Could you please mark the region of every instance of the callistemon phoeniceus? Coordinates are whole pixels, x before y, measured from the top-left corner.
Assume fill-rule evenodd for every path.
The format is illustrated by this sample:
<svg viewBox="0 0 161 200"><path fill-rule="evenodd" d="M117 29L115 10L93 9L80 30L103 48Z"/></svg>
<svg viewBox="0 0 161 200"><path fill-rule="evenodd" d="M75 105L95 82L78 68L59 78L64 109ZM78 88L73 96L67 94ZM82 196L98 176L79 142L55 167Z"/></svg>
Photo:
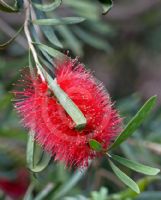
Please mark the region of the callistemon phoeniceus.
<svg viewBox="0 0 161 200"><path fill-rule="evenodd" d="M52 154L56 160L63 160L67 166L86 167L89 161L94 158L103 154L103 152L97 152L90 147L89 142L92 139L97 141L102 144L103 149L108 149L112 139L116 137L121 128L121 119L115 109L113 107L109 95L101 83L96 80L90 72L85 69L83 65L69 58L61 62L58 62L56 72L55 74L57 82L60 87L77 106L87 119L87 123L83 130L77 130L73 121L69 115L66 112L48 86L47 82L41 80L39 75L34 79L26 75L20 83L26 88L23 91L15 92L16 96L16 108L22 117L23 124L29 129L35 132L35 139L44 149Z"/></svg>

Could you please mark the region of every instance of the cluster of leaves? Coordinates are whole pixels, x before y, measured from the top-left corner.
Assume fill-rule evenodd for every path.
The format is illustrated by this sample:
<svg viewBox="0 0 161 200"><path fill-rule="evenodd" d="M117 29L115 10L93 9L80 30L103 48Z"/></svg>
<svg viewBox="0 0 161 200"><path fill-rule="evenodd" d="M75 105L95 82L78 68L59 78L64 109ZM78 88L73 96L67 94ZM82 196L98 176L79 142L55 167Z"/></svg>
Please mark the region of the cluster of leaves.
<svg viewBox="0 0 161 200"><path fill-rule="evenodd" d="M77 55L82 55L83 52L82 47L82 41L87 43L97 48L107 51L110 47L108 43L98 36L94 38L93 33L88 32L89 26L91 31L95 31L97 36L98 32L103 36L107 35L112 30L101 21L100 22L100 17L96 15L97 11L99 12L97 4L91 4L90 1L79 1L69 0L63 2L66 8L72 8L76 17L58 17L61 13L58 8L55 12L55 9L61 5L62 1L60 0L56 0L50 4L42 4L42 2L37 0L32 0L31 2L36 14L36 19L31 19L31 22L29 26L33 44L37 52L39 60L39 68L43 73L43 69L42 65L45 65L50 71L52 68L53 60L51 59L62 55L61 48L69 48ZM90 198L94 200L98 199L102 200L109 199L123 199L132 193L131 197L135 197L138 192L139 194L139 185L141 189L145 182L145 180L143 180L137 184L114 164L114 161L126 167L138 172L148 175L156 175L159 171L158 169L152 168L124 158L116 155L110 154L110 151L116 148L131 136L142 123L145 118L147 117L154 106L157 98L154 96L149 99L131 120L124 129L108 150L107 156L111 167L114 173L129 187L136 192L136 193L133 193L129 190L122 193L107 197L108 193L107 189L103 188L98 192L92 192ZM27 156L27 161L29 169L37 176L37 172L42 172L46 167L50 167L49 163L51 159L49 155L42 152L41 151L40 147L37 147L38 154L36 154L36 144L33 142L32 134L28 141ZM69 180L67 179L67 183L63 184L59 187L59 183L55 186L51 184L47 184L46 186L34 199L38 200L45 199L48 195L53 199L59 199L65 196L70 190L83 176L83 172L76 171L73 176ZM15 5L11 6L3 1L0 1L0 9L7 12L18 12L23 6L23 1L15 1ZM49 46L42 44L34 28L34 24L39 25L43 35L47 39ZM103 6L103 13L105 13L112 7L112 2L107 0L100 0ZM24 198L25 200L33 199L33 191L36 186L31 184ZM96 152L102 150L101 144L94 140L91 140L90 145ZM21 27L16 35L10 40L2 45L1 48L5 47L16 38L22 29ZM81 196L74 198L64 198L73 200L78 199L89 199L83 196ZM53 80L51 76L48 76L49 85L52 85ZM149 182L156 180L156 176L155 178L148 179ZM31 55L28 63L32 63ZM82 21L82 25L76 25ZM70 29L68 25L73 24ZM93 11L89 15L89 10ZM0 148L4 148L2 144ZM55 28L51 28L52 25Z"/></svg>
<svg viewBox="0 0 161 200"><path fill-rule="evenodd" d="M57 0L49 4L42 4L42 2L38 0L33 0L32 4L35 10L36 16L37 19L32 22L39 25L42 32L48 43L56 49L60 50L63 48L71 49L74 54L78 56L83 56L83 51L82 46L84 42L98 49L106 51L110 50L110 46L105 39L107 36L112 34L112 30L111 27L104 23L101 19L100 15L101 11L98 5L96 0L92 4L89 0L77 1L69 0L67 1ZM6 6L7 12L17 12L21 9L20 5L23 6L22 2L16 1L15 6L16 7L12 7L7 4L4 5L2 0L1 6ZM109 11L112 6L112 1L106 1L104 3L102 2L103 11L104 15L108 10ZM60 18L65 8L69 13L80 17L70 17ZM1 45L1 48L4 47L14 40L16 36L17 36L21 29L21 28L14 37L6 43ZM81 25L77 26L76 23L82 22L80 21L85 21ZM70 28L66 25L73 24ZM54 26L54 29L51 27Z"/></svg>
<svg viewBox="0 0 161 200"><path fill-rule="evenodd" d="M158 174L160 170L143 165L132 161L121 157L116 155L109 155L107 154L109 158L109 162L114 173L128 186L133 190L138 193L140 192L139 188L136 183L123 172L111 161L112 159L125 166L135 171L148 175L154 175ZM128 139L129 136L131 136L147 116L155 104L156 98L156 96L150 98L136 114L127 125L121 133L116 139L108 150L109 151L117 147L123 142ZM96 141L92 140L90 144L93 149L99 151L101 150L101 144Z"/></svg>

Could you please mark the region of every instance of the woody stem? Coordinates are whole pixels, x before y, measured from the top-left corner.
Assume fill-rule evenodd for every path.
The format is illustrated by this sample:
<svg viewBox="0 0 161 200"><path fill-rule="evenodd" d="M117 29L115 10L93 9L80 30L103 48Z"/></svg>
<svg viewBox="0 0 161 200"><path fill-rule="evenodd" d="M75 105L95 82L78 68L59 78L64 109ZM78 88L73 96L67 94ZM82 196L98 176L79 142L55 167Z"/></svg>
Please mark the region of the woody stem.
<svg viewBox="0 0 161 200"><path fill-rule="evenodd" d="M37 68L37 71L43 81L45 80L43 75L40 69L39 68L39 62L37 54L34 46L33 43L30 33L29 29L30 17L30 10L31 6L29 1L27 0L24 1L26 8L26 14L24 26L24 31L28 42L29 48L31 51Z"/></svg>

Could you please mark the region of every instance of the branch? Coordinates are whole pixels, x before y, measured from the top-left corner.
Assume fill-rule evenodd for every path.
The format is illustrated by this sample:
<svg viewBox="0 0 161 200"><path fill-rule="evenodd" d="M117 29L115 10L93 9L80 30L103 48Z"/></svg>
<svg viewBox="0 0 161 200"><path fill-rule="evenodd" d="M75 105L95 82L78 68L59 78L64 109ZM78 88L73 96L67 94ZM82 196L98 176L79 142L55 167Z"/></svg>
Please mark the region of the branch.
<svg viewBox="0 0 161 200"><path fill-rule="evenodd" d="M45 80L43 75L39 68L39 62L37 54L34 46L33 43L32 39L30 34L29 27L28 28L30 21L30 8L31 10L30 2L27 0L24 1L26 8L26 14L24 26L24 30L28 43L29 47L31 51L36 65L38 73L43 81Z"/></svg>

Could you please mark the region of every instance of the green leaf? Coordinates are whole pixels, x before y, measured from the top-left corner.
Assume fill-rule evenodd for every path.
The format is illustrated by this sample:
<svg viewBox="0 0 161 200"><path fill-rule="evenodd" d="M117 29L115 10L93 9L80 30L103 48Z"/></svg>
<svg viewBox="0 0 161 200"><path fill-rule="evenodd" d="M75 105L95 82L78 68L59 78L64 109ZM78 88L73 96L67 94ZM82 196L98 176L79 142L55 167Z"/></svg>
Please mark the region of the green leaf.
<svg viewBox="0 0 161 200"><path fill-rule="evenodd" d="M102 15L103 14L106 14L112 7L113 5L113 1L111 0L99 0L102 5L103 11Z"/></svg>
<svg viewBox="0 0 161 200"><path fill-rule="evenodd" d="M116 160L116 161L125 166L137 172L142 173L148 175L157 175L160 171L159 169L150 167L136 162L132 161L122 157L116 155L112 155L112 159Z"/></svg>
<svg viewBox="0 0 161 200"><path fill-rule="evenodd" d="M55 49L41 43L33 43L35 44L41 49L39 50L44 50L45 51L50 55L55 58L64 57L65 57L65 55L59 51Z"/></svg>
<svg viewBox="0 0 161 200"><path fill-rule="evenodd" d="M76 9L76 8L86 11L90 12L89 11L89 10L94 13L97 13L97 5L90 2L91 1L83 0L79 1L71 0L67 0L69 1L64 1L63 3L68 6L70 6Z"/></svg>
<svg viewBox="0 0 161 200"><path fill-rule="evenodd" d="M96 140L94 139L90 139L89 142L90 148L98 152L102 151L103 148L102 147L101 143L100 143Z"/></svg>
<svg viewBox="0 0 161 200"><path fill-rule="evenodd" d="M59 18L61 19L56 18L50 19L45 19L33 20L33 23L39 25L48 25L46 26L57 25L72 24L80 23L84 21L85 19L81 17L66 17L64 18Z"/></svg>
<svg viewBox="0 0 161 200"><path fill-rule="evenodd" d="M53 68L53 62L52 65L47 61L49 60L44 59L43 56L38 55L40 56L38 57L40 61L41 61L43 65L47 67L49 70L54 71ZM45 53L46 53L46 52L45 51Z"/></svg>
<svg viewBox="0 0 161 200"><path fill-rule="evenodd" d="M68 96L60 87L57 83L56 79L52 80L54 79L43 69L41 65L40 64L40 69L42 72L49 85L50 89L54 92L54 94L58 100L61 105L68 114L72 119L75 123L75 128L79 130L83 129L85 126L87 122L87 121L84 115L81 111L77 106Z"/></svg>
<svg viewBox="0 0 161 200"><path fill-rule="evenodd" d="M67 1L63 1L63 4L66 6L70 7L77 15L78 16L85 17L83 18L94 20L98 20L99 18L99 12L100 12L99 8L96 3L92 3L89 1L85 0L77 1L73 0L69 0Z"/></svg>
<svg viewBox="0 0 161 200"><path fill-rule="evenodd" d="M35 186L31 184L28 188L23 198L23 200L33 200L33 195L32 194L34 187Z"/></svg>
<svg viewBox="0 0 161 200"><path fill-rule="evenodd" d="M23 26L21 27L20 28L12 38L6 42L2 44L0 44L0 49L4 49L5 48L12 43L15 39L20 33L23 29Z"/></svg>
<svg viewBox="0 0 161 200"><path fill-rule="evenodd" d="M58 200L62 199L62 197L64 197L68 192L72 190L73 187L77 184L79 180L83 178L87 170L87 168L85 169L81 169L81 170L79 169L76 171L74 173L67 182L64 183L53 196L53 198L51 199Z"/></svg>
<svg viewBox="0 0 161 200"><path fill-rule="evenodd" d="M42 31L44 35L48 40L49 42L57 47L61 48L63 47L61 43L57 37L54 31L51 26L41 26L40 28ZM47 17L45 13L39 10L35 9L35 11L37 19L46 19ZM33 30L33 27L32 28Z"/></svg>
<svg viewBox="0 0 161 200"><path fill-rule="evenodd" d="M54 10L61 5L62 1L63 0L56 0L52 3L43 5L44 4L33 3L34 7L44 12L49 12Z"/></svg>
<svg viewBox="0 0 161 200"><path fill-rule="evenodd" d="M27 147L26 152L26 156L27 164L30 170L31 169L34 167L34 151L35 145L34 138L34 134L31 130L29 133Z"/></svg>
<svg viewBox="0 0 161 200"><path fill-rule="evenodd" d="M82 49L82 45L81 43L69 28L70 27L63 25L65 26L59 26L55 27L56 29L60 34L65 41L64 41L68 47L69 48L73 51L74 54L78 56L78 55L81 56L83 55Z"/></svg>
<svg viewBox="0 0 161 200"><path fill-rule="evenodd" d="M100 38L93 35L93 33L91 34L81 28L80 29L77 25L77 27L74 27L73 30L81 40L82 40L86 43L94 47L102 50L107 51L112 48L110 46L105 40Z"/></svg>
<svg viewBox="0 0 161 200"><path fill-rule="evenodd" d="M34 133L31 131L30 130L27 146L27 150L26 155L28 168L33 172L37 173L43 171L48 165L51 159L50 155L46 153L45 152L40 162L37 165L34 161L36 160L34 159L35 153L35 148Z"/></svg>
<svg viewBox="0 0 161 200"><path fill-rule="evenodd" d="M2 0L0 0L0 10L6 12L18 12L19 11L17 7L11 6L4 1Z"/></svg>
<svg viewBox="0 0 161 200"><path fill-rule="evenodd" d="M92 32L93 31L101 35L107 36L108 35L113 35L114 33L114 31L110 25L103 22L104 21L99 21L99 23L92 23L89 19L86 23L87 28L89 25Z"/></svg>
<svg viewBox="0 0 161 200"><path fill-rule="evenodd" d="M34 78L35 78L35 73L33 65L32 54L31 49L29 49L28 56L28 66L30 70L31 77Z"/></svg>
<svg viewBox="0 0 161 200"><path fill-rule="evenodd" d="M144 120L149 114L153 107L155 106L156 102L156 96L152 96L141 108L131 120L124 129L121 133L116 139L109 149L110 150L116 147L126 140L129 136L131 136L136 129L141 125Z"/></svg>
<svg viewBox="0 0 161 200"><path fill-rule="evenodd" d="M49 194L50 193L51 193L54 187L52 183L49 183L34 199L35 200L41 200L46 199L46 198Z"/></svg>
<svg viewBox="0 0 161 200"><path fill-rule="evenodd" d="M137 193L140 193L140 190L137 184L129 177L123 172L110 160L109 161L110 165L113 171L116 175L123 183L129 187L134 191Z"/></svg>
<svg viewBox="0 0 161 200"><path fill-rule="evenodd" d="M39 162L41 163L39 163L32 168L30 168L31 171L35 173L41 172L42 171L48 166L51 159L51 156L48 154L44 152L44 154L42 160Z"/></svg>
<svg viewBox="0 0 161 200"><path fill-rule="evenodd" d="M42 49L40 49L41 52L45 58L45 61L49 63L46 65L45 63L45 66L50 68L51 67L52 67L53 70L53 59L49 56L47 52ZM36 44L34 45L39 44L37 45L41 44L39 39L36 34L35 30L33 26L31 26L31 30L32 36L34 40L33 44ZM38 56L41 60L42 62L42 58L40 54ZM53 40L55 39L54 37ZM49 66L50 64L50 67Z"/></svg>
<svg viewBox="0 0 161 200"><path fill-rule="evenodd" d="M42 32L43 32L45 36L52 45L53 43L56 47L63 48L63 46L57 37L53 29L51 28L53 27L47 26L45 27L41 26Z"/></svg>

